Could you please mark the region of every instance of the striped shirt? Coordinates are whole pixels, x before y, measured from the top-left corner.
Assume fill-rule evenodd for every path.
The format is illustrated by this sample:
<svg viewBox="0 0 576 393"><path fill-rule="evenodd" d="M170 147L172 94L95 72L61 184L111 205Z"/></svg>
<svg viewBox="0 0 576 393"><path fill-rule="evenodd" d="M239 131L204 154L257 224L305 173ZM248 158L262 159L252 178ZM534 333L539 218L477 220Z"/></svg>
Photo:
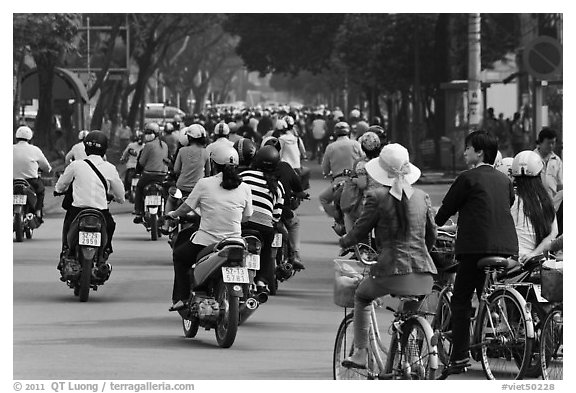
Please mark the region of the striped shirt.
<svg viewBox="0 0 576 393"><path fill-rule="evenodd" d="M252 195L253 213L249 221L270 227L272 227L273 222L278 222L281 216L284 203L284 189L281 182L278 180L278 188L277 195L273 195L268 188L263 172L259 170L247 170L240 173L242 179L251 189Z"/></svg>

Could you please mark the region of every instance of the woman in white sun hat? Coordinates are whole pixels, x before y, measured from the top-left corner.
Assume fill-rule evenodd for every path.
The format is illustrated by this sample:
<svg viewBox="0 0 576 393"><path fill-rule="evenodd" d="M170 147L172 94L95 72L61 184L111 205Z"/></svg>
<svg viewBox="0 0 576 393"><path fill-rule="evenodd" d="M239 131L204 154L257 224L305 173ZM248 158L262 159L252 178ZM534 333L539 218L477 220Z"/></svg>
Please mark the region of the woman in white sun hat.
<svg viewBox="0 0 576 393"><path fill-rule="evenodd" d="M409 161L408 151L400 144L390 144L383 147L379 157L370 160L364 168L372 178L383 186L367 193L363 212L349 233L340 239L340 247L348 248L367 236L371 230L375 229L376 247L379 253L377 263L371 266L370 274L361 282L355 293L354 320L354 342L355 352L342 362L345 367L365 368L367 360L368 334L371 302L376 298L389 294L400 295L424 295L430 293L433 285L433 276L437 271L428 250L433 246L436 236L436 227L430 197L423 191L412 186L421 175L421 171Z"/></svg>

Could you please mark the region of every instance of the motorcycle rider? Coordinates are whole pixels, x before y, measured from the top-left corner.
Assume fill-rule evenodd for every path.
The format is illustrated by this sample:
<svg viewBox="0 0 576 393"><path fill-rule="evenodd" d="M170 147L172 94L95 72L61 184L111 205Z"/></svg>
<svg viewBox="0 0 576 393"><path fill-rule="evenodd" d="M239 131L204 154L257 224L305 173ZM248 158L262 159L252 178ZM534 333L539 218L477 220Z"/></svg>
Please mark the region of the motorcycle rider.
<svg viewBox="0 0 576 393"><path fill-rule="evenodd" d="M67 242L67 236L71 223L81 211L87 208L98 209L103 215L106 220L107 244L103 254L105 261L113 251L112 239L116 224L108 209L108 197L103 183L91 167L83 160L74 160L65 170L58 180L55 186L55 192L62 193L66 191L71 183L73 188L73 198L72 205L67 211L63 222L62 239L62 251L61 256L65 255L69 249ZM124 203L124 196L123 185L118 172L113 164L103 160L108 146L108 139L102 131L91 131L84 139L87 158L96 168L105 179L111 196L118 203ZM57 268L61 268L62 259Z"/></svg>
<svg viewBox="0 0 576 393"><path fill-rule="evenodd" d="M224 122L219 122L221 123L216 124L213 131L213 135L214 141L207 146L206 150L209 156L210 156L217 146L223 145L232 147L234 143L229 140L230 129L228 125ZM214 174L214 170L212 170L212 174Z"/></svg>
<svg viewBox="0 0 576 393"><path fill-rule="evenodd" d="M275 264L272 258L272 244L275 232L274 227L281 217L284 201L284 188L277 175L277 170L280 159L279 152L272 146L264 146L256 152L251 164L251 169L244 171L240 174L241 178L251 188L254 212L247 222L243 224L243 229L250 229L258 231L262 236L261 266L255 278L257 290L261 292L269 292L270 281L274 275Z"/></svg>
<svg viewBox="0 0 576 393"><path fill-rule="evenodd" d="M234 143L233 147L238 151L239 157L239 164L238 169L239 173L245 170L249 169L253 158L256 153L256 147L254 143L251 139L242 137L241 139Z"/></svg>
<svg viewBox="0 0 576 393"><path fill-rule="evenodd" d="M42 212L44 201L45 188L43 183L38 174L39 169L46 173L50 172L52 169L47 159L39 148L29 143L33 136L32 130L26 126L20 126L16 131L15 136L17 143L13 145L13 179L23 179L28 182L36 194L36 198L35 213L38 223L43 223Z"/></svg>
<svg viewBox="0 0 576 393"><path fill-rule="evenodd" d="M243 182L237 172L238 154L234 147L223 145L216 146L210 157L216 174L212 176L200 179L184 203L174 211L170 211L166 215L171 218L179 217L187 214L193 210L201 216L200 227L190 240L183 243L174 249L173 253L174 273L174 280L171 312L184 308L189 297L191 284L188 272L191 266L195 263L198 253L207 246L226 238L241 236L241 222L246 221L253 213L251 190L248 185Z"/></svg>
<svg viewBox="0 0 576 393"><path fill-rule="evenodd" d="M159 126L155 123L149 123L145 126L144 135L145 144L139 155L137 162L137 171L142 170L142 175L136 187L134 207L133 214L137 216L133 220L134 223L140 223L143 221L144 209L144 188L149 184L156 182L161 183L164 179L168 171L169 158L168 156L169 152L167 144L158 138L159 132Z"/></svg>
<svg viewBox="0 0 576 393"><path fill-rule="evenodd" d="M336 221L333 228L339 235L343 234L344 225L342 213L339 209L335 200L335 191L342 186L346 176L346 172L352 171L354 167L354 163L364 156L364 153L359 142L349 138L350 132L350 126L345 122L339 122L334 126L335 141L327 146L322 162L322 167L324 176L331 176L332 180L331 185L322 192L319 196L320 202L325 212Z"/></svg>
<svg viewBox="0 0 576 393"><path fill-rule="evenodd" d="M144 146L144 139L143 134L136 130L136 136L133 142L129 143L123 152L120 161L126 164L126 170L124 178L124 185L126 196L130 193L131 189L131 182L134 175L136 171L137 161L138 155Z"/></svg>
<svg viewBox="0 0 576 393"><path fill-rule="evenodd" d="M85 137L90 132L87 130L83 130L78 133L78 138L79 142L75 144L65 156L65 164L67 165L74 160L82 160L87 157L83 141Z"/></svg>

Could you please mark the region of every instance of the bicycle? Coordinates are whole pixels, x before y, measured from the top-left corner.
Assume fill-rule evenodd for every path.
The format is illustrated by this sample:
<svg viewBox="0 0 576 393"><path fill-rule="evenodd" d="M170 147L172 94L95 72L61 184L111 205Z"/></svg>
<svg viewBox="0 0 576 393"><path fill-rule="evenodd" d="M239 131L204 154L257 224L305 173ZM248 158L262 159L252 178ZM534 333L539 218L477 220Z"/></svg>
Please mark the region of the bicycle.
<svg viewBox="0 0 576 393"><path fill-rule="evenodd" d="M400 302L397 311L389 307L385 308L395 314L389 329L391 337L388 349L383 342L378 325L376 311L383 304L377 299L372 302L369 333L368 359L366 369L349 368L342 366L342 361L354 352L353 335L353 311L347 314L341 322L337 332L333 355L333 376L334 380L345 379L351 380L358 379L435 379L438 366L437 351L433 338L433 332L429 323L419 311L419 307L424 296L399 296ZM357 259L363 266L363 275L367 275L368 267L376 262L376 252L370 247L364 244L359 244L353 248Z"/></svg>
<svg viewBox="0 0 576 393"><path fill-rule="evenodd" d="M481 362L485 374L488 379L522 379L530 364L535 335L530 306L524 298L512 284L499 281L498 276L511 266L512 260L502 257L490 256L481 259L478 263L479 267L484 269L486 276L482 293L478 301L478 305L472 318L470 351L473 359ZM443 364L447 365L452 345L451 341L450 320L452 311L450 306L453 287L450 283L441 291L435 317L432 324L438 343L439 357ZM439 379L445 379L449 374L449 368L446 366Z"/></svg>
<svg viewBox="0 0 576 393"><path fill-rule="evenodd" d="M550 311L544 321L540 338L540 353L542 376L544 380L563 380L563 305L561 302Z"/></svg>

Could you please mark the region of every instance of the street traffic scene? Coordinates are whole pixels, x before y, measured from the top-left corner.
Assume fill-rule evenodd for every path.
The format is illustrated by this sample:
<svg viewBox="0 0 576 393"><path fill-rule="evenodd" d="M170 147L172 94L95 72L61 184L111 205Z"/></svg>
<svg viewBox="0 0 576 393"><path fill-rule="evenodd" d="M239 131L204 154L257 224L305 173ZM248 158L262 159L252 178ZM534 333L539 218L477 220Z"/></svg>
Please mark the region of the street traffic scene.
<svg viewBox="0 0 576 393"><path fill-rule="evenodd" d="M137 391L202 390L210 386L196 381L255 381L254 388L274 388L272 381L399 380L497 381L498 390L564 390L563 357L563 13L298 14L13 13L13 99L12 390L94 391L115 390Z"/></svg>

